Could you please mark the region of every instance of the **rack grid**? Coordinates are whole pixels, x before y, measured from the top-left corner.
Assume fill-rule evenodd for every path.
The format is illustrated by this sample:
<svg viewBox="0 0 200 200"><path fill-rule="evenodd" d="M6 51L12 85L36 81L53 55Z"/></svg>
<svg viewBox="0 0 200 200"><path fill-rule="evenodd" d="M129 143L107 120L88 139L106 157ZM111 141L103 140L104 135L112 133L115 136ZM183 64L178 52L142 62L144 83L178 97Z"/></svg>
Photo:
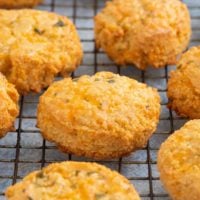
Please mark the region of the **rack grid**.
<svg viewBox="0 0 200 200"><path fill-rule="evenodd" d="M117 66L108 58L104 52L95 48L93 29L93 18L96 14L104 5L107 0L46 0L43 4L37 7L37 9L52 11L67 16L76 24L84 49L84 58L81 65L71 76L76 77L86 74L92 75L98 71L110 71L131 77L137 80L148 84L157 88L161 97L162 110L158 127L156 131L149 141L147 147L123 158L104 161L98 161L98 162L118 171L129 179L135 186L143 200L168 200L169 198L159 179L159 174L156 167L156 157L160 144L175 130L182 126L186 121L186 119L180 118L173 112L167 109L166 85L169 77L169 72L175 68L174 66L167 66L161 69L148 68L145 72L137 69L132 66L122 67ZM18 118L15 123L16 131L8 134L0 140L0 200L5 200L4 191L6 187L20 180L29 172L36 170L53 162L57 162L66 160L87 161L93 161L93 160L66 154L58 151L55 145L44 140L41 136L38 129L35 127L36 123L36 111L39 95L30 95L21 97L20 104L20 113ZM200 0L185 0L184 2L188 5L191 15L193 33L190 46L192 46L200 44Z"/></svg>

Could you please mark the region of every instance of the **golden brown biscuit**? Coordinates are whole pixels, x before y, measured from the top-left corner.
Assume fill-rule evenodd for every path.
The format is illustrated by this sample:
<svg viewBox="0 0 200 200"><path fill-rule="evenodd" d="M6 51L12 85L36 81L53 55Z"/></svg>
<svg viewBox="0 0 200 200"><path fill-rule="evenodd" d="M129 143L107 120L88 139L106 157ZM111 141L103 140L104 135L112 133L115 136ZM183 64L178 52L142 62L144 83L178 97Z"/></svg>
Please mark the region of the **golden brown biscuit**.
<svg viewBox="0 0 200 200"><path fill-rule="evenodd" d="M137 193L134 188L129 182L129 181L118 173L111 170L101 165L93 163L75 162L69 162L71 161L53 164L48 166L42 170L33 172L24 178L22 182L8 188L6 192L6 197L10 200L66 200L138 200L140 199Z"/></svg>
<svg viewBox="0 0 200 200"><path fill-rule="evenodd" d="M18 8L29 7L33 7L37 5L43 1L41 0L0 0L0 8Z"/></svg>
<svg viewBox="0 0 200 200"><path fill-rule="evenodd" d="M170 76L171 76L168 83L168 89L169 107L176 111L179 115L193 119L197 119L200 118L200 47L194 47L190 49L190 50L183 54L177 65L177 70L171 72Z"/></svg>
<svg viewBox="0 0 200 200"><path fill-rule="evenodd" d="M173 200L200 200L200 120L191 120L184 125L181 129L177 131L173 134L162 144L158 154L158 166L160 173L160 178Z"/></svg>
<svg viewBox="0 0 200 200"><path fill-rule="evenodd" d="M41 89L46 87L53 81L55 76L60 72L63 76L67 76L71 72L76 69L80 62L82 57L82 50L79 38L75 28L71 21L67 18L56 14L44 11L30 10L25 9L23 10L0 10L0 71L5 74L9 81L16 85L16 87L20 93L25 94L31 91L36 92L40 92Z"/></svg>
<svg viewBox="0 0 200 200"><path fill-rule="evenodd" d="M138 68L143 69L150 65L156 68L162 67L168 64L175 64L177 55L178 55L187 47L191 33L189 12L185 4L178 0L114 0L106 3L106 7L95 17L95 35L97 47L102 48L108 55L112 59L118 64L122 65L127 64L135 64Z"/></svg>
<svg viewBox="0 0 200 200"><path fill-rule="evenodd" d="M73 80L69 78L52 84L44 94L40 98L37 115L38 119L38 125L44 137L48 140L55 142L62 151L72 153L83 156L99 159L103 159L119 157L128 154L134 150L145 146L149 138L155 130L158 122L160 110L160 100L157 90L127 77L121 76L108 72L100 72L93 76L83 76L78 79Z"/></svg>
<svg viewBox="0 0 200 200"><path fill-rule="evenodd" d="M13 130L13 127L15 119L17 116L19 112L18 103L19 96L16 89L15 89L14 85L10 84L2 74L0 72L0 138L4 136L7 132Z"/></svg>

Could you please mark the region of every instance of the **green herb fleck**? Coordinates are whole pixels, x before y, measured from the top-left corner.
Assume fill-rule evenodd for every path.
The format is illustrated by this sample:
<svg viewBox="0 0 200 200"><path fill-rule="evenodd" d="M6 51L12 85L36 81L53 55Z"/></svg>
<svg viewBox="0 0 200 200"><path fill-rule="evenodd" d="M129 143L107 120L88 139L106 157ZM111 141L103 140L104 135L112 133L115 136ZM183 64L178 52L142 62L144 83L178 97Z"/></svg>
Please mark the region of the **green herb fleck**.
<svg viewBox="0 0 200 200"><path fill-rule="evenodd" d="M33 200L33 198L29 196L28 197L27 196L28 200Z"/></svg>
<svg viewBox="0 0 200 200"><path fill-rule="evenodd" d="M80 172L81 171L77 170L75 172L75 176L78 176Z"/></svg>
<svg viewBox="0 0 200 200"><path fill-rule="evenodd" d="M56 182L56 181L50 179L50 178L47 174L43 174L45 173L41 171L37 173L36 176L36 181L33 183L38 187L49 187L53 186Z"/></svg>
<svg viewBox="0 0 200 200"><path fill-rule="evenodd" d="M98 173L94 171L91 171L87 172L88 177L89 176L93 174L94 174Z"/></svg>
<svg viewBox="0 0 200 200"><path fill-rule="evenodd" d="M95 199L98 200L105 197L107 195L105 194L95 194Z"/></svg>
<svg viewBox="0 0 200 200"><path fill-rule="evenodd" d="M100 79L99 78L95 78L94 81L99 81Z"/></svg>
<svg viewBox="0 0 200 200"><path fill-rule="evenodd" d="M110 83L114 83L116 81L113 79L109 80L106 82Z"/></svg>
<svg viewBox="0 0 200 200"><path fill-rule="evenodd" d="M65 23L61 20L57 20L59 21L55 24L53 25L56 27L64 27L65 25Z"/></svg>
<svg viewBox="0 0 200 200"><path fill-rule="evenodd" d="M97 107L100 109L102 109L102 103L99 103Z"/></svg>
<svg viewBox="0 0 200 200"><path fill-rule="evenodd" d="M78 82L79 78L75 78L71 80L74 82Z"/></svg>
<svg viewBox="0 0 200 200"><path fill-rule="evenodd" d="M42 30L38 29L39 28L34 28L34 32L40 35L41 35L46 31Z"/></svg>
<svg viewBox="0 0 200 200"><path fill-rule="evenodd" d="M41 171L37 173L36 176L38 178L44 178L44 173Z"/></svg>

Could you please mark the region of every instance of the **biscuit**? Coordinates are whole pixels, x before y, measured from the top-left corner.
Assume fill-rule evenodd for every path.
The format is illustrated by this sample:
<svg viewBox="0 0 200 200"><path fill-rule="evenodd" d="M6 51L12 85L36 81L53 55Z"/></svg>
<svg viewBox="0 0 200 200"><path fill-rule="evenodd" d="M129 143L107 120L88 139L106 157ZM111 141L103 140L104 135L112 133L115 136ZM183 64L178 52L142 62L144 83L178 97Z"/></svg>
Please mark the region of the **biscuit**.
<svg viewBox="0 0 200 200"><path fill-rule="evenodd" d="M177 65L177 69L176 70L171 72L170 77L168 84L168 91L169 105L168 103L169 108L173 109L174 110L180 115L184 117L188 117L192 119L199 119L200 117L200 47L193 47L185 53L182 56Z"/></svg>
<svg viewBox="0 0 200 200"><path fill-rule="evenodd" d="M63 199L72 200L108 200L141 200L134 188L127 179L118 173L111 170L101 165L95 163L75 162L69 161L60 163L52 164L44 168L40 171L33 172L27 176L19 183L15 185L8 188L6 192L6 197L10 200L25 200L29 199L34 200L59 200Z"/></svg>
<svg viewBox="0 0 200 200"><path fill-rule="evenodd" d="M18 103L19 96L16 89L15 89L14 85L10 84L2 74L0 72L0 138L4 136L7 132L13 130L15 118L16 118L19 112Z"/></svg>
<svg viewBox="0 0 200 200"><path fill-rule="evenodd" d="M18 8L29 7L33 7L37 5L43 1L41 0L0 0L0 8Z"/></svg>
<svg viewBox="0 0 200 200"><path fill-rule="evenodd" d="M177 56L186 48L189 42L191 33L190 20L189 12L185 4L178 0L114 0L106 3L105 7L95 18L95 36L97 47L103 49L113 61L120 65L129 64L133 64L140 69L144 69L148 66L152 66L156 68L162 67L168 64L175 64Z"/></svg>
<svg viewBox="0 0 200 200"><path fill-rule="evenodd" d="M97 159L106 159L118 157L128 154L134 150L145 146L149 138L155 130L158 122L160 111L160 98L157 90L124 76L120 76L109 72L100 72L92 76L82 76L78 79L73 80L70 78L53 83L44 94L40 97L37 115L37 123L43 136L48 140L55 142L62 151L76 154L76 155L89 157Z"/></svg>
<svg viewBox="0 0 200 200"><path fill-rule="evenodd" d="M158 169L159 167L161 181L163 182L166 189L169 193L173 200L200 200L200 120L191 120L184 125L181 129L177 131L173 134L162 144L158 154Z"/></svg>
<svg viewBox="0 0 200 200"><path fill-rule="evenodd" d="M40 92L40 90L47 87L53 81L55 76L59 73L64 76L68 76L80 63L82 56L82 48L75 27L68 18L50 12L33 10L24 9L22 10L0 10L0 70L7 78L11 83L15 84L18 91L22 94L26 94L29 92Z"/></svg>

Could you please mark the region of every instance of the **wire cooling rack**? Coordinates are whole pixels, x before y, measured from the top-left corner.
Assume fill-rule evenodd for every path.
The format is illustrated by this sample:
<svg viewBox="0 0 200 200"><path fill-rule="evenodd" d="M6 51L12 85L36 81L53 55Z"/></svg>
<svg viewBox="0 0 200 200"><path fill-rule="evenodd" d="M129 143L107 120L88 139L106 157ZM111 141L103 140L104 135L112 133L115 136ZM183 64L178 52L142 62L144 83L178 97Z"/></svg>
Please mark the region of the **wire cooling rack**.
<svg viewBox="0 0 200 200"><path fill-rule="evenodd" d="M100 161L100 163L118 171L129 179L133 183L143 200L165 200L169 199L159 180L159 174L156 167L156 156L160 145L168 136L172 132L184 124L186 120L178 117L175 113L167 109L166 85L169 73L175 66L167 66L161 69L149 69L143 72L131 66L120 68L115 65L103 52L95 49L93 29L93 16L105 5L105 0L47 0L41 5L37 9L53 11L69 17L76 25L83 44L84 52L84 57L82 65L73 73L73 76L79 76L85 74L91 75L98 71L110 71L131 77L155 87L158 88L162 101L162 111L159 124L157 130L150 140L146 148L133 153L129 156L117 159L106 161ZM62 153L58 151L55 145L44 140L41 136L38 129L35 127L36 123L36 109L39 95L30 95L21 98L20 103L20 114L15 124L16 128L16 132L8 133L7 136L0 140L0 200L5 200L4 191L6 187L18 181L31 171L36 170L53 162L57 162L65 160L90 161L91 160ZM198 45L200 42L200 0L185 0L189 7L192 19L192 24L193 34L190 46Z"/></svg>

